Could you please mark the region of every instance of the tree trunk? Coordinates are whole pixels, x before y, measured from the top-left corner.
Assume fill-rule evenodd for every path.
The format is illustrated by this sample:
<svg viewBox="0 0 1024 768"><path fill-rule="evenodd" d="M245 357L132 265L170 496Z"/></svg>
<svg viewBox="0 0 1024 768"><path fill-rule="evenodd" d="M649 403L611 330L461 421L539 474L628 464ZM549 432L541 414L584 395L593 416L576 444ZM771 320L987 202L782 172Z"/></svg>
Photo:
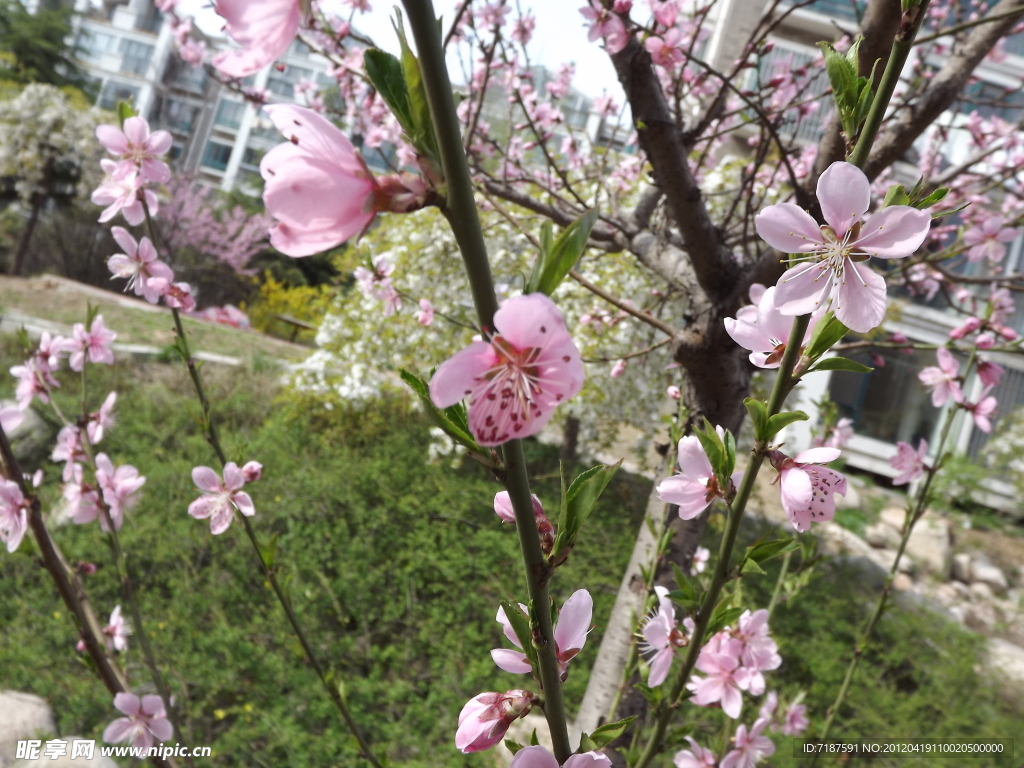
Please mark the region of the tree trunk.
<svg viewBox="0 0 1024 768"><path fill-rule="evenodd" d="M20 276L23 268L31 238L38 221L45 198L43 195L35 194L32 199L32 209L26 226L22 233L15 256L11 272L12 276Z"/></svg>

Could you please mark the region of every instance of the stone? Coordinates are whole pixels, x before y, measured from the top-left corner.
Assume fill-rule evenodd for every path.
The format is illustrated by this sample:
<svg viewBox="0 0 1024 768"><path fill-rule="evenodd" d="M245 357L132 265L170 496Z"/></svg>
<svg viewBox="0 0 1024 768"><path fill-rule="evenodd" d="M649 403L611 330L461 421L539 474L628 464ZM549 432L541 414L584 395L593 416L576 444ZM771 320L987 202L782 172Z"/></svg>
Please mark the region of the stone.
<svg viewBox="0 0 1024 768"><path fill-rule="evenodd" d="M993 599L994 595L993 591L988 584L981 582L977 582L970 585L969 589L972 597L977 600L990 601Z"/></svg>
<svg viewBox="0 0 1024 768"><path fill-rule="evenodd" d="M72 743L83 738L79 736L61 736L60 739L67 742L66 754L52 759L42 754L38 759L30 761L26 760L18 761L10 767L13 768L118 768L117 764L111 759L100 754L100 747L102 743L96 740L91 760L81 756L73 758L70 757L72 750Z"/></svg>
<svg viewBox="0 0 1024 768"><path fill-rule="evenodd" d="M968 598L970 595L970 591L968 585L962 582L951 582L950 585L958 594L962 598Z"/></svg>
<svg viewBox="0 0 1024 768"><path fill-rule="evenodd" d="M817 533L822 542L822 550L825 554L836 555L848 555L856 557L868 557L874 552L869 544L852 532L833 522L828 522L814 526L813 530Z"/></svg>
<svg viewBox="0 0 1024 768"><path fill-rule="evenodd" d="M893 588L899 591L913 591L914 587L914 582L912 578L905 573L897 573L893 581Z"/></svg>
<svg viewBox="0 0 1024 768"><path fill-rule="evenodd" d="M952 557L952 567L951 571L953 580L963 583L970 583L970 575L971 555L967 553L958 553Z"/></svg>
<svg viewBox="0 0 1024 768"><path fill-rule="evenodd" d="M931 513L925 513L916 523L909 537L905 551L914 560L931 573L943 575L948 574L952 540L949 521Z"/></svg>
<svg viewBox="0 0 1024 768"><path fill-rule="evenodd" d="M1008 588L1008 583L1005 575L1000 568L980 558L970 560L970 580L973 586L978 583L988 585L994 593L1005 594Z"/></svg>
<svg viewBox="0 0 1024 768"><path fill-rule="evenodd" d="M899 534L901 533L906 514L906 510L899 507L889 507L882 510L879 516L880 521L893 529Z"/></svg>
<svg viewBox="0 0 1024 768"><path fill-rule="evenodd" d="M955 604L959 597L957 590L950 584L942 583L935 588L934 593L937 600L944 606L949 607Z"/></svg>
<svg viewBox="0 0 1024 768"><path fill-rule="evenodd" d="M896 550L884 549L873 551L872 556L887 572L891 569L897 553ZM914 568L913 562L904 554L900 559L897 569L899 573L909 574L913 572Z"/></svg>
<svg viewBox="0 0 1024 768"><path fill-rule="evenodd" d="M836 506L839 509L860 509L862 504L860 492L854 485L848 482L847 487L847 492L844 496L835 494Z"/></svg>
<svg viewBox="0 0 1024 768"><path fill-rule="evenodd" d="M1019 684L1024 684L1024 649L1004 639L992 638L987 642L988 660L990 667L1000 672L1003 677Z"/></svg>
<svg viewBox="0 0 1024 768"><path fill-rule="evenodd" d="M994 628L996 621L995 609L990 605L986 603L980 603L978 604L971 604L964 606L964 622L967 627L975 631L984 633L991 632Z"/></svg>
<svg viewBox="0 0 1024 768"><path fill-rule="evenodd" d="M883 523L878 523L867 526L865 533L865 539L871 546L880 549L897 549L900 542L900 535L891 527Z"/></svg>
<svg viewBox="0 0 1024 768"><path fill-rule="evenodd" d="M14 760L19 740L43 738L56 734L55 720L49 704L43 698L30 694L7 690L0 692L0 765Z"/></svg>

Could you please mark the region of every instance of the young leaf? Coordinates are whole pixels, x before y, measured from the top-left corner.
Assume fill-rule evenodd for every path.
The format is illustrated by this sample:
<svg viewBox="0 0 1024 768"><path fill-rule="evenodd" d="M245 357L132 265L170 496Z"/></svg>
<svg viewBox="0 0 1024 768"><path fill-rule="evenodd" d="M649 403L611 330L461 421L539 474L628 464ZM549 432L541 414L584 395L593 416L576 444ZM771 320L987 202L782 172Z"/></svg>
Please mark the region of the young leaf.
<svg viewBox="0 0 1024 768"><path fill-rule="evenodd" d="M524 747L518 743L509 739L505 739L504 742L505 747L514 755L519 751L523 749Z"/></svg>
<svg viewBox="0 0 1024 768"><path fill-rule="evenodd" d="M849 359L841 357L831 357L819 361L809 372L838 370L862 373L868 373L874 370L873 368Z"/></svg>
<svg viewBox="0 0 1024 768"><path fill-rule="evenodd" d="M733 435L730 431L726 431L724 443L725 449L725 454L723 470L723 474L725 478L731 477L735 468L736 462L736 450L735 439Z"/></svg>
<svg viewBox="0 0 1024 768"><path fill-rule="evenodd" d="M895 184L888 188L883 201L883 207L887 207L895 205L909 205L911 198L907 193L903 185Z"/></svg>
<svg viewBox="0 0 1024 768"><path fill-rule="evenodd" d="M765 574L765 572L755 560L750 559L746 559L742 561L740 568L740 573L753 573L761 575Z"/></svg>
<svg viewBox="0 0 1024 768"><path fill-rule="evenodd" d="M412 389L422 402L425 410L432 420L453 439L475 453L486 456L487 452L476 443L469 430L464 406L458 404L442 410L435 406L430 396L428 383L420 377L405 369L400 369L400 375L403 381Z"/></svg>
<svg viewBox="0 0 1024 768"><path fill-rule="evenodd" d="M790 538L758 543L747 548L746 559L759 563L761 563L771 558L794 550L798 548L799 544L798 540L794 538Z"/></svg>
<svg viewBox="0 0 1024 768"><path fill-rule="evenodd" d="M922 209L928 209L945 198L951 190L943 187L936 190L926 197L913 205L915 208Z"/></svg>
<svg viewBox="0 0 1024 768"><path fill-rule="evenodd" d="M769 436L766 434L766 430L768 419L768 414L766 406L762 401L747 397L743 402L751 418L755 432L755 439L760 440L767 440Z"/></svg>
<svg viewBox="0 0 1024 768"><path fill-rule="evenodd" d="M398 35L401 49L401 66L408 95L409 113L413 131L409 135L411 142L420 152L434 159L438 158L437 144L423 80L418 61L408 44L401 15L397 14L395 28Z"/></svg>
<svg viewBox="0 0 1024 768"><path fill-rule="evenodd" d="M817 359L845 336L850 330L836 318L830 310L816 326L814 331L805 351L806 356L813 360Z"/></svg>
<svg viewBox="0 0 1024 768"><path fill-rule="evenodd" d="M548 262L553 242L553 227L550 220L545 220L542 225L539 241L541 247L541 251L534 263L530 277L524 288L524 294L537 292L545 267Z"/></svg>
<svg viewBox="0 0 1024 768"><path fill-rule="evenodd" d="M741 607L732 608L728 607L729 600L727 599L720 604L714 612L706 630L706 636L710 637L726 626L733 624L742 614L745 609Z"/></svg>
<svg viewBox="0 0 1024 768"><path fill-rule="evenodd" d="M695 429L694 434L700 442L711 465L717 476L724 479L726 476L723 471L725 463L726 451L725 446L714 427L705 416L704 421L704 429Z"/></svg>
<svg viewBox="0 0 1024 768"><path fill-rule="evenodd" d="M597 219L598 211L591 209L565 229L551 244L547 254L540 254L545 260L536 284L530 284L533 291L551 295L583 254L590 234Z"/></svg>
<svg viewBox="0 0 1024 768"><path fill-rule="evenodd" d="M125 101L119 101L116 108L118 120L121 127L123 128L125 121L129 118L137 115L138 114L131 106L129 102Z"/></svg>
<svg viewBox="0 0 1024 768"><path fill-rule="evenodd" d="M602 748L622 735L637 718L632 716L613 723L608 723L601 726L592 733L589 738L595 744L597 749Z"/></svg>
<svg viewBox="0 0 1024 768"><path fill-rule="evenodd" d="M401 62L393 54L377 49L368 49L364 54L364 64L366 73L374 88L388 106L407 135L411 136L415 130L407 88Z"/></svg>
<svg viewBox="0 0 1024 768"><path fill-rule="evenodd" d="M808 415L801 411L778 413L770 417L766 430L769 439L773 437L785 427L797 421L801 421L808 420Z"/></svg>
<svg viewBox="0 0 1024 768"><path fill-rule="evenodd" d="M613 465L601 465L587 470L575 478L565 493L564 502L564 515L560 516L561 523L560 528L565 531L565 546L573 546L583 524L592 511L603 492L621 464L621 460Z"/></svg>

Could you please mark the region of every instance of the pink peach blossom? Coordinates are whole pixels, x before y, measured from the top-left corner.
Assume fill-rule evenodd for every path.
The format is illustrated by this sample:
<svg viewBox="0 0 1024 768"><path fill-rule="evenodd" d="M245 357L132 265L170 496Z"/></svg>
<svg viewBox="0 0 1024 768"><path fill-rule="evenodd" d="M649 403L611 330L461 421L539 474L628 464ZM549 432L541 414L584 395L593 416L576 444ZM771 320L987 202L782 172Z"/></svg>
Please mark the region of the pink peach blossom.
<svg viewBox="0 0 1024 768"><path fill-rule="evenodd" d="M162 277L152 277L147 280L147 290L152 291L164 299L165 304L169 307L189 313L195 309L195 302L190 285L183 282L171 283L169 279Z"/></svg>
<svg viewBox="0 0 1024 768"><path fill-rule="evenodd" d="M919 380L927 387L931 389L931 397L933 405L938 408L943 406L951 396L955 402L962 402L963 394L958 381L959 375L959 365L950 350L944 347L940 347L936 351L939 367L930 366L921 370L918 375Z"/></svg>
<svg viewBox="0 0 1024 768"><path fill-rule="evenodd" d="M112 611L107 625L102 630L105 635L110 638L110 647L119 652L123 652L127 650L128 646L128 637L132 632L131 628L121 614L121 608L118 604Z"/></svg>
<svg viewBox="0 0 1024 768"><path fill-rule="evenodd" d="M415 315L417 323L423 326L430 326L434 320L435 312L432 303L426 299L421 299L419 302L420 309Z"/></svg>
<svg viewBox="0 0 1024 768"><path fill-rule="evenodd" d="M717 757L713 751L701 746L690 736L685 736L690 745L690 750L682 750L676 753L673 760L674 765L678 768L714 768L717 764Z"/></svg>
<svg viewBox="0 0 1024 768"><path fill-rule="evenodd" d="M909 483L921 476L926 468L925 459L928 453L929 447L927 440L921 439L917 452L907 443L900 440L897 444L897 452L889 461L890 465L899 473L893 480L893 485L901 485Z"/></svg>
<svg viewBox="0 0 1024 768"><path fill-rule="evenodd" d="M108 267L112 274L112 278L123 278L128 280L126 290L133 289L136 295L142 296L151 303L157 303L161 294L155 287L149 285L150 278L162 278L169 282L173 280L173 272L168 266L159 260L156 250L149 238L144 237L138 242L122 227L112 227L111 233L124 252L113 255L108 261Z"/></svg>
<svg viewBox="0 0 1024 768"><path fill-rule="evenodd" d="M241 50L228 50L215 55L211 63L228 77L243 78L258 71L284 54L296 37L302 17L301 0L216 0L214 11L226 21L225 28L231 39L241 46Z"/></svg>
<svg viewBox="0 0 1024 768"><path fill-rule="evenodd" d="M990 361L982 360L977 364L977 373L979 379L985 387L993 387L997 386L1001 380L1005 370L1001 365Z"/></svg>
<svg viewBox="0 0 1024 768"><path fill-rule="evenodd" d="M677 454L680 473L664 480L657 487L659 498L669 503L678 505L680 518L685 519L692 519L701 513L716 497L725 498L729 490L720 488L711 465L698 438L692 434L679 439ZM731 479L732 485L737 485L742 477L742 470L733 474ZM715 427L720 436L724 437L724 430L720 427Z"/></svg>
<svg viewBox="0 0 1024 768"><path fill-rule="evenodd" d="M163 184L170 180L172 174L167 164L158 158L170 151L173 136L165 130L150 132L149 125L143 117L134 116L126 119L122 128L112 125L101 125L96 128L96 135L101 144L113 155L120 158L128 173L138 172L144 182Z"/></svg>
<svg viewBox="0 0 1024 768"><path fill-rule="evenodd" d="M781 730L784 736L796 736L806 731L810 723L806 715L806 706L794 700L789 706L785 714Z"/></svg>
<svg viewBox="0 0 1024 768"><path fill-rule="evenodd" d="M778 368L785 350L794 321L793 317L784 314L775 307L776 285L766 288L758 283L750 286L749 296L753 303L738 310L735 318L726 318L724 322L727 333L740 346L751 351L749 358L752 364L760 368ZM813 317L803 338L803 344L809 340L819 317Z"/></svg>
<svg viewBox="0 0 1024 768"><path fill-rule="evenodd" d="M69 358L69 366L74 371L82 371L87 355L89 362L96 364L113 364L114 358L112 347L113 341L117 338L117 334L105 327L102 315L97 315L93 320L89 330L87 332L83 324L77 323L73 326L73 336L71 342L71 354Z"/></svg>
<svg viewBox="0 0 1024 768"><path fill-rule="evenodd" d="M847 483L843 475L823 465L838 458L840 454L839 449L822 447L806 450L792 459L777 451L769 451L769 458L779 472L782 505L795 529L805 533L813 522L824 522L833 518L835 511L835 494L846 495Z"/></svg>
<svg viewBox="0 0 1024 768"><path fill-rule="evenodd" d="M993 263L998 263L1005 258L1007 250L1006 243L1012 242L1020 233L1020 229L1003 227L1003 217L996 215L984 220L981 225L973 227L964 232L963 239L964 244L969 247L967 251L968 261L975 262L987 259Z"/></svg>
<svg viewBox="0 0 1024 768"><path fill-rule="evenodd" d="M76 466L87 460L83 445L81 431L77 426L69 425L62 428L58 433L51 458L55 462L66 462L63 472L63 480L66 482L71 480Z"/></svg>
<svg viewBox="0 0 1024 768"><path fill-rule="evenodd" d="M647 685L653 688L663 683L667 677L676 654L680 648L686 647L689 641L689 634L681 630L675 616L675 607L668 597L669 591L665 587L655 586L655 590L658 600L658 609L649 616L643 625L641 631L643 638L642 649L644 653L654 653L648 660L650 670ZM694 626L692 621L688 617L682 624L691 634Z"/></svg>
<svg viewBox="0 0 1024 768"><path fill-rule="evenodd" d="M289 141L273 148L261 159L260 170L265 183L263 198L267 211L278 221L270 230L271 244L281 252L293 257L308 256L334 247L365 230L374 219L377 186L365 163L347 138L327 119L311 110L287 104L274 104L262 108Z"/></svg>
<svg viewBox="0 0 1024 768"><path fill-rule="evenodd" d="M12 553L17 550L28 528L28 503L24 497L17 483L0 478L0 542L5 544L8 552Z"/></svg>
<svg viewBox="0 0 1024 768"><path fill-rule="evenodd" d="M4 407L0 409L0 428L7 433L17 428L24 421L24 413L20 408L14 407Z"/></svg>
<svg viewBox="0 0 1024 768"><path fill-rule="evenodd" d="M870 206L870 183L862 171L851 163L835 162L823 173L817 182L817 195L828 227L820 227L808 213L793 203L781 203L764 208L754 219L758 234L770 245L786 253L807 255L804 261L786 271L777 284L775 299L777 308L785 315L805 315L831 306L839 320L853 331L867 332L881 323L887 307L885 280L866 263L869 256L891 259L908 257L921 246L930 231L931 217L928 212L905 206L890 206L882 209L861 223L860 219Z"/></svg>
<svg viewBox="0 0 1024 768"><path fill-rule="evenodd" d="M698 546L694 554L691 567L691 575L699 574L704 572L709 561L711 552L707 547Z"/></svg>
<svg viewBox="0 0 1024 768"><path fill-rule="evenodd" d="M588 40L593 42L600 38L604 39L607 52L613 55L624 49L628 43L629 37L624 22L615 12L605 8L600 0L590 0L590 5L580 8L580 12L591 24L588 34Z"/></svg>
<svg viewBox="0 0 1024 768"><path fill-rule="evenodd" d="M105 434L105 430L113 426L116 421L112 413L117 397L117 392L111 392L105 399L98 412L90 414L86 429L87 435L90 443L94 445L100 442Z"/></svg>
<svg viewBox="0 0 1024 768"><path fill-rule="evenodd" d="M534 695L528 691L516 689L501 694L493 692L482 693L470 700L461 710L458 720L458 728L455 739L455 745L462 753L471 753L491 748L501 741L512 722L528 714L532 706Z"/></svg>
<svg viewBox="0 0 1024 768"><path fill-rule="evenodd" d="M103 740L110 744L128 742L134 747L148 751L153 745L155 739L161 742L167 741L173 737L173 728L166 716L164 704L158 695L146 695L141 698L131 693L121 692L114 696L114 707L127 716L115 720L108 725L103 733Z"/></svg>
<svg viewBox="0 0 1024 768"><path fill-rule="evenodd" d="M962 404L963 408L971 413L976 427L986 433L990 433L992 429L990 418L996 410L998 403L997 399L989 394L992 387L985 387L977 403L969 404Z"/></svg>
<svg viewBox="0 0 1024 768"><path fill-rule="evenodd" d="M739 724L734 739L736 748L728 753L721 761L720 768L754 768L762 760L772 755L776 750L774 743L762 733L769 721L762 718L755 721L749 732L745 724Z"/></svg>
<svg viewBox="0 0 1024 768"><path fill-rule="evenodd" d="M145 477L139 475L138 470L129 465L123 465L115 468L107 455L99 452L96 456L96 480L104 500L108 507L110 516L116 531L122 527L124 512L134 506L138 499L136 494L146 481Z"/></svg>
<svg viewBox="0 0 1024 768"><path fill-rule="evenodd" d="M443 363L437 370L430 383L430 394L435 405L440 408L450 407L466 396L469 400L469 428L482 446L496 446L513 439L536 434L548 423L558 405L574 397L582 388L584 377L582 360L557 306L545 294L535 293L506 300L494 316L495 330L488 341L475 341Z"/></svg>
<svg viewBox="0 0 1024 768"><path fill-rule="evenodd" d="M593 601L589 591L582 589L573 593L562 606L554 628L554 638L559 667L564 678L569 663L582 649L591 626L593 611ZM501 648L490 651L492 658L497 666L503 670L514 674L529 673L532 669L525 655L521 652ZM518 648L522 647L505 613L504 608L499 608L495 620L502 624L505 636Z"/></svg>
<svg viewBox="0 0 1024 768"><path fill-rule="evenodd" d="M691 701L699 707L719 703L728 717L735 719L741 714L743 700L740 686L736 676L740 663L740 655L743 649L743 642L733 639L724 639L719 642L711 642L701 649L695 667L705 674L704 678L693 676L687 686L694 694Z"/></svg>
<svg viewBox="0 0 1024 768"><path fill-rule="evenodd" d="M189 505L188 513L196 519L210 519L211 534L218 535L226 531L232 522L234 509L247 517L256 514L250 495L241 490L246 481L243 473L234 462L228 462L223 469L223 481L213 469L203 466L195 467L192 472L193 483L205 493Z"/></svg>
<svg viewBox="0 0 1024 768"><path fill-rule="evenodd" d="M120 212L131 226L137 226L145 220L145 212L142 201L144 200L152 215L158 211L158 201L154 191L144 188L144 181L138 172L132 172L125 174L117 169L117 165L106 159L100 163L109 174L91 196L91 201L95 204L107 207L101 212L98 222L104 223L114 218Z"/></svg>
<svg viewBox="0 0 1024 768"><path fill-rule="evenodd" d="M36 359L31 359L20 365L11 367L8 372L18 380L15 391L15 396L19 410L27 409L34 398L38 398L42 403L49 403L49 391L51 387L60 386L47 370L43 369Z"/></svg>

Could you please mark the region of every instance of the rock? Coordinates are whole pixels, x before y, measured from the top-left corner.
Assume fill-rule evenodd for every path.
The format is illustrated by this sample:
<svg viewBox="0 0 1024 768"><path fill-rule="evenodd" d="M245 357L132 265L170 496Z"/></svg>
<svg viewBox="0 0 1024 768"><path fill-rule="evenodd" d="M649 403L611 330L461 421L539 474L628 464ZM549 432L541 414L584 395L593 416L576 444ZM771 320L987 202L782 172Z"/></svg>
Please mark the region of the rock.
<svg viewBox="0 0 1024 768"><path fill-rule="evenodd" d="M969 589L972 597L977 600L990 601L993 599L994 595L993 591L988 584L981 582L977 582L970 585Z"/></svg>
<svg viewBox="0 0 1024 768"><path fill-rule="evenodd" d="M907 542L906 553L931 573L944 575L948 572L951 547L951 534L949 521L927 511L916 523Z"/></svg>
<svg viewBox="0 0 1024 768"><path fill-rule="evenodd" d="M856 557L869 557L873 554L873 550L869 544L852 532L833 522L828 522L815 526L814 530L822 540L822 551L827 554L836 555L848 555Z"/></svg>
<svg viewBox="0 0 1024 768"><path fill-rule="evenodd" d="M17 761L11 768L83 768L118 768L117 764L111 759L100 754L100 747L103 742L94 741L93 755L91 759L80 756L72 758L73 744L74 740L84 740L80 736L60 736L61 740L67 742L66 749L66 754L52 759L41 753L39 758L31 761L27 760Z"/></svg>
<svg viewBox="0 0 1024 768"><path fill-rule="evenodd" d="M877 550L872 553L873 558L888 572L892 567L892 565L895 560L897 551L888 549ZM897 568L898 571L905 574L909 574L913 572L915 566L905 553L901 558Z"/></svg>
<svg viewBox="0 0 1024 768"><path fill-rule="evenodd" d="M847 492L845 496L835 495L836 507L840 509L861 509L861 495L857 488L852 484L848 482L847 487Z"/></svg>
<svg viewBox="0 0 1024 768"><path fill-rule="evenodd" d="M55 721L49 704L43 698L30 694L7 690L0 692L0 764L13 761L17 750L17 742L21 740L45 738L56 733Z"/></svg>
<svg viewBox="0 0 1024 768"><path fill-rule="evenodd" d="M998 671L1006 678L1020 684L1024 684L1024 649L1003 639L993 638L988 641L988 655L989 665Z"/></svg>
<svg viewBox="0 0 1024 768"><path fill-rule="evenodd" d="M10 431L8 435L15 456L25 472L32 472L39 468L48 459L56 432L42 417L31 408L23 410L23 420L18 426ZM8 400L4 400L0 402L0 408L17 407L17 402Z"/></svg>
<svg viewBox="0 0 1024 768"><path fill-rule="evenodd" d="M899 507L889 507L882 510L879 517L881 522L887 525L899 534L901 533L906 514L906 510Z"/></svg>
<svg viewBox="0 0 1024 768"><path fill-rule="evenodd" d="M992 631L996 622L996 618L995 609L990 605L986 603L980 603L978 604L971 604L964 606L964 622L967 627L978 632L986 633Z"/></svg>
<svg viewBox="0 0 1024 768"><path fill-rule="evenodd" d="M960 598L966 598L970 596L970 592L969 588L966 583L960 582L951 582L950 585L958 594Z"/></svg>
<svg viewBox="0 0 1024 768"><path fill-rule="evenodd" d="M970 583L970 573L971 555L967 553L958 553L952 557L952 578L959 582L966 583Z"/></svg>
<svg viewBox="0 0 1024 768"><path fill-rule="evenodd" d="M963 605L953 605L948 610L948 614L958 622L964 625L965 621L965 611Z"/></svg>
<svg viewBox="0 0 1024 768"><path fill-rule="evenodd" d="M950 607L956 603L959 597L957 590L950 584L943 583L938 585L934 590L934 594L937 600L946 607Z"/></svg>
<svg viewBox="0 0 1024 768"><path fill-rule="evenodd" d="M1000 568L980 558L970 560L970 579L972 587L976 584L986 584L994 593L1005 594L1008 588L1008 583L1005 575Z"/></svg>
<svg viewBox="0 0 1024 768"><path fill-rule="evenodd" d="M913 591L914 587L914 582L912 578L905 573L897 573L893 581L893 587L899 591Z"/></svg>
<svg viewBox="0 0 1024 768"><path fill-rule="evenodd" d="M873 547L881 549L897 549L900 542L900 535L891 527L883 523L876 523L867 527L865 531L865 540Z"/></svg>

